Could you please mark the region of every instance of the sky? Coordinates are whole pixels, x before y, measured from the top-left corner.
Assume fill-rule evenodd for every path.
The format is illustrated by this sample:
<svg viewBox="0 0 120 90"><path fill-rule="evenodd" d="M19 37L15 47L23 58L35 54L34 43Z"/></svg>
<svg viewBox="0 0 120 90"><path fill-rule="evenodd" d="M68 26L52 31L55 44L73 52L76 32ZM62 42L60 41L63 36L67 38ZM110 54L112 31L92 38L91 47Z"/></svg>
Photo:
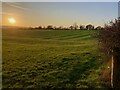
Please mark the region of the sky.
<svg viewBox="0 0 120 90"><path fill-rule="evenodd" d="M32 27L41 26L53 25L54 26L64 26L68 27L69 26L74 24L72 23L76 23L79 25L83 25L92 24L95 26L105 26L103 25L107 23L112 20L113 20L118 17L118 3L116 2L2 2L2 12L0 13L2 16L2 25L6 25L8 26L12 25L14 24L12 24L8 22L8 18L13 18L17 21L16 22L14 25L14 26Z"/></svg>

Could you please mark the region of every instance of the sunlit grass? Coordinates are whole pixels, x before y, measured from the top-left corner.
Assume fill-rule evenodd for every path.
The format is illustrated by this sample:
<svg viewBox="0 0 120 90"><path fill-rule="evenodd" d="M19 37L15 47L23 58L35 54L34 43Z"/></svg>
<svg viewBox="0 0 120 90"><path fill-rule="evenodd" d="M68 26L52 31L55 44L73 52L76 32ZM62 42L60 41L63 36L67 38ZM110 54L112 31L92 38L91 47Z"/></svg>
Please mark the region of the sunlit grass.
<svg viewBox="0 0 120 90"><path fill-rule="evenodd" d="M3 87L6 88L15 88L19 87L19 88L23 87L28 88L37 88L48 87L52 88L59 87L71 88L75 88L102 87L102 81L100 81L99 76L101 69L102 66L100 58L98 51L98 46L97 39L95 36L96 31L92 30L88 31L87 30L83 31L75 30L77 31L71 30L70 31L64 30L62 31L58 30L54 31L46 30L47 31L41 30L32 30L3 30Z"/></svg>

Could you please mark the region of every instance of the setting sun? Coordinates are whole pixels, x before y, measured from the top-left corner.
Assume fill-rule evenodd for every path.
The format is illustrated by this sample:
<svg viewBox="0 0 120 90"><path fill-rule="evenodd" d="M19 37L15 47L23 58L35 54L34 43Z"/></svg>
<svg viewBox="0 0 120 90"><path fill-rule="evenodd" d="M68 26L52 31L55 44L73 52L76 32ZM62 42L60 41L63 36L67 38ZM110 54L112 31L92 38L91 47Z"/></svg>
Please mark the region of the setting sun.
<svg viewBox="0 0 120 90"><path fill-rule="evenodd" d="M8 21L9 19L9 23L13 24L17 22L16 21L14 18L9 18Z"/></svg>

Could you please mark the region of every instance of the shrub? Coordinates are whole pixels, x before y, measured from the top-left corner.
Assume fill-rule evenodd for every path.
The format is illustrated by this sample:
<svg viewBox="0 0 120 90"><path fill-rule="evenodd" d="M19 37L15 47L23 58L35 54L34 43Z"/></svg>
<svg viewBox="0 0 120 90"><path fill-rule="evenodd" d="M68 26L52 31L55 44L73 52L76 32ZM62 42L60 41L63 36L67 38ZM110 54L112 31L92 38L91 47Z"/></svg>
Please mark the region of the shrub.
<svg viewBox="0 0 120 90"><path fill-rule="evenodd" d="M120 50L120 18L116 19L115 19L114 23L112 20L107 26L106 24L103 30L99 30L99 41L102 48L101 49L108 55L109 55L113 52L115 52Z"/></svg>

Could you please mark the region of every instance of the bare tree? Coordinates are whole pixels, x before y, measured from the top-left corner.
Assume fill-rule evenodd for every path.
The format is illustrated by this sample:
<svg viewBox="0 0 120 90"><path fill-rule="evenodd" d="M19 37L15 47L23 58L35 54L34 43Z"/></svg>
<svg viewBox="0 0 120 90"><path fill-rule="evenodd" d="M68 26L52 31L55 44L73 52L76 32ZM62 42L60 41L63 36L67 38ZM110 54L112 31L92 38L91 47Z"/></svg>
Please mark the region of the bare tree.
<svg viewBox="0 0 120 90"><path fill-rule="evenodd" d="M76 31L78 28L78 26L76 22L73 24L73 27Z"/></svg>

